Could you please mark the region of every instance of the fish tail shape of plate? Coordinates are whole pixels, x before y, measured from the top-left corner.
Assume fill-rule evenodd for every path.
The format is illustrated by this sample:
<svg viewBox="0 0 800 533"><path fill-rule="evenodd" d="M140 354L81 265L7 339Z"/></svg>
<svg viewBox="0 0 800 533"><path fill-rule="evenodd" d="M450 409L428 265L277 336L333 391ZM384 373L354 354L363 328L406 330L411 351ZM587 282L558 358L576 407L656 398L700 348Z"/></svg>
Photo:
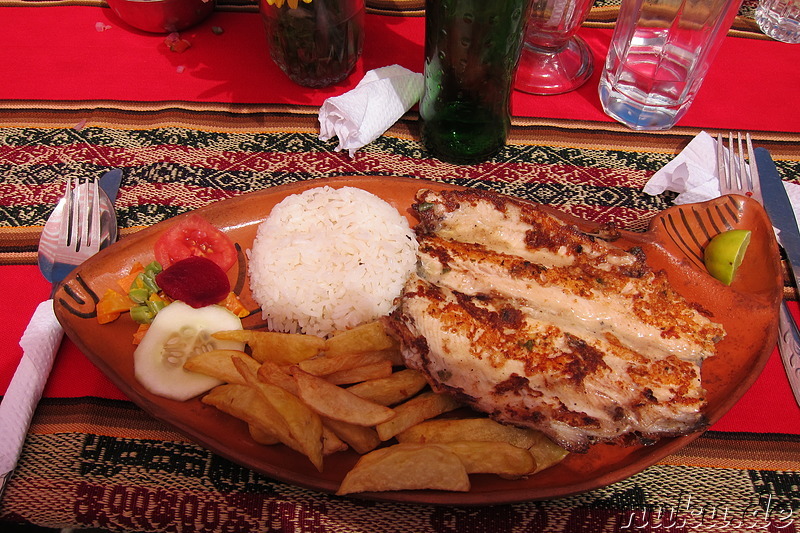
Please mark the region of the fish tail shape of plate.
<svg viewBox="0 0 800 533"><path fill-rule="evenodd" d="M684 257L699 268L704 269L703 251L713 237L725 231L736 229L750 229L750 218L747 208L755 211L761 206L741 196L727 195L707 202L681 205L670 208L655 217L651 225L651 231L661 235L661 243Z"/></svg>

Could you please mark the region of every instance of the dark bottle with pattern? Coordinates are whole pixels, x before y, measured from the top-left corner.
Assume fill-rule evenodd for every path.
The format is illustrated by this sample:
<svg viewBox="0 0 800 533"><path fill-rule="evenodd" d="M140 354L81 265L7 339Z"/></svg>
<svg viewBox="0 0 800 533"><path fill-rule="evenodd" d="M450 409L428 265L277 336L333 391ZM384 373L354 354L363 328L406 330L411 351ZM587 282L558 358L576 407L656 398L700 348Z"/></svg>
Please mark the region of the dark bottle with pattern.
<svg viewBox="0 0 800 533"><path fill-rule="evenodd" d="M505 145L510 122L510 96L515 71L519 58L531 0L426 0L425 71L425 85L420 104L421 132L423 143L436 157L444 161L464 164L475 163L489 159Z"/></svg>

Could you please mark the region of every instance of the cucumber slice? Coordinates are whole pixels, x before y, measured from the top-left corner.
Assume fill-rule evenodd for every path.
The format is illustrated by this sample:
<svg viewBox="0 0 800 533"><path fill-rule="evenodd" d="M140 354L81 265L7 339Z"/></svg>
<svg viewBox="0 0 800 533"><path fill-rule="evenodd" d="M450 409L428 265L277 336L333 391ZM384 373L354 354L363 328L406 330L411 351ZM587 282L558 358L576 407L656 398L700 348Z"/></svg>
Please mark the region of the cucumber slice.
<svg viewBox="0 0 800 533"><path fill-rule="evenodd" d="M239 317L217 304L196 309L180 301L175 301L167 306L158 313L134 353L134 371L136 379L152 394L180 401L188 400L220 384L219 379L186 370L182 367L186 359L196 353L219 349L244 350L244 344L240 342L214 339L210 334L220 331L243 329Z"/></svg>

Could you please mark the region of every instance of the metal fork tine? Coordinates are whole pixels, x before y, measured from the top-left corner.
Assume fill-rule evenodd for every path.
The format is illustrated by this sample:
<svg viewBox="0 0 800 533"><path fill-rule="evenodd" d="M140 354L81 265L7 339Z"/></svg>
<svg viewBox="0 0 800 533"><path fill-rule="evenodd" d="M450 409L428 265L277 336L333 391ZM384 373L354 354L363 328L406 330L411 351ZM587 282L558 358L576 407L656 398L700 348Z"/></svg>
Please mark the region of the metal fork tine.
<svg viewBox="0 0 800 533"><path fill-rule="evenodd" d="M730 185L733 192L742 194L742 188L743 184L736 165L736 157L735 146L732 132L729 132L728 137L728 146L729 152L728 157Z"/></svg>
<svg viewBox="0 0 800 533"><path fill-rule="evenodd" d="M737 132L738 150L738 160L739 170L738 175L740 182L740 188L748 192L752 191L752 181L748 173L748 167L745 160L745 154L743 146L743 141L741 132Z"/></svg>
<svg viewBox="0 0 800 533"><path fill-rule="evenodd" d="M88 223L89 217L89 196L88 192L89 184L87 180L83 191L78 190L79 206L77 212L78 239L76 251L81 251L87 246L89 235Z"/></svg>
<svg viewBox="0 0 800 533"><path fill-rule="evenodd" d="M763 203L760 184L760 178L755 160L754 150L750 133L748 132L746 136L747 156L750 163L749 168L750 189L752 192L752 198L756 200L760 203Z"/></svg>
<svg viewBox="0 0 800 533"><path fill-rule="evenodd" d="M79 198L75 198L79 183L77 179L74 183L72 179L68 179L67 184L66 200L64 209L67 214L66 218L68 235L66 241L67 246L71 247L75 247L78 239L77 222L78 220Z"/></svg>
<svg viewBox="0 0 800 533"><path fill-rule="evenodd" d="M732 192L729 179L729 175L726 166L725 148L722 135L718 133L716 146L717 150L717 158L719 187L721 195L729 194Z"/></svg>

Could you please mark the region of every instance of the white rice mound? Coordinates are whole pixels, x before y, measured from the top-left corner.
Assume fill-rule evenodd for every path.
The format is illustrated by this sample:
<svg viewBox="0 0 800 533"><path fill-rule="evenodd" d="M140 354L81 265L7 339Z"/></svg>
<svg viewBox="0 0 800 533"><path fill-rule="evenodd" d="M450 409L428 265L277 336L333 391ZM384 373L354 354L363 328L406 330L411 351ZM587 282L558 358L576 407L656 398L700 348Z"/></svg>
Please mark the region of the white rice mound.
<svg viewBox="0 0 800 533"><path fill-rule="evenodd" d="M262 315L271 330L327 336L333 332L353 327L390 313L408 277L416 266L417 242L407 220L391 205L369 192L353 187L334 188L325 186L289 196L275 206L267 219L259 225L253 247L248 251L251 294L262 309Z"/></svg>

